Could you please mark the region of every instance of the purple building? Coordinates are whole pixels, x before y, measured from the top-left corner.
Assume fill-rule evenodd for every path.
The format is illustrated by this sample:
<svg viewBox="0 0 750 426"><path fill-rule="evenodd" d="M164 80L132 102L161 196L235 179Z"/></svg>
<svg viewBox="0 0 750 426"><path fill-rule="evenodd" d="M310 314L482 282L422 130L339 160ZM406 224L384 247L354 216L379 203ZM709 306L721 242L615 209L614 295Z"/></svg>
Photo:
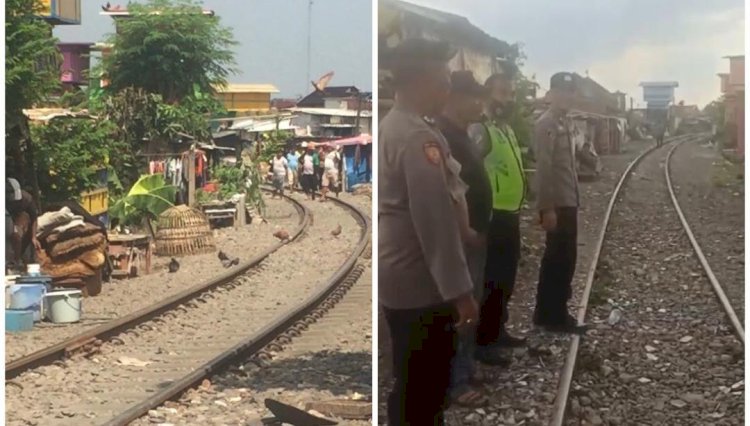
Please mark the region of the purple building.
<svg viewBox="0 0 750 426"><path fill-rule="evenodd" d="M88 84L88 74L90 63L90 58L89 56L92 44L88 43L59 43L58 47L63 57L61 69L61 82L66 85L71 85L75 86Z"/></svg>

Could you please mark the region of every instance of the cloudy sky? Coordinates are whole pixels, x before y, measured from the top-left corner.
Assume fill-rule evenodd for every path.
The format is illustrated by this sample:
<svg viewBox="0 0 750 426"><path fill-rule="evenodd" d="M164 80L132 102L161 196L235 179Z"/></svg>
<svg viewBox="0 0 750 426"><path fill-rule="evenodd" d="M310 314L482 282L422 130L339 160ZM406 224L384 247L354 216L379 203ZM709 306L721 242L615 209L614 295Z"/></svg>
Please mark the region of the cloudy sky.
<svg viewBox="0 0 750 426"><path fill-rule="evenodd" d="M313 88L306 78L307 70L307 44L308 0L205 0L204 6L215 11L225 25L231 27L239 44L236 48L236 61L241 73L229 79L232 83L270 83L279 87L278 97L293 97L307 93ZM316 79L332 69L335 73L331 85L355 85L363 90L372 90L372 4L366 0L315 0L312 9L312 40L311 79ZM82 26L57 27L54 34L63 42L93 42L102 41L105 35L114 31L111 17L100 15L101 7L107 0L83 0L82 5ZM110 0L112 5L121 4L126 5L127 1Z"/></svg>
<svg viewBox="0 0 750 426"><path fill-rule="evenodd" d="M524 70L527 75L536 74L538 83L546 90L550 75L559 71L572 71L584 75L588 69L589 76L611 91L620 90L635 98L636 103L643 100L638 82L652 80L678 80L680 87L675 91L676 101L683 100L688 104L696 103L702 107L719 96L719 81L716 73L728 71L728 61L722 56L744 54L744 17L743 0L494 0L408 0L414 3L466 16L472 23L497 38L510 42L521 42L528 57Z"/></svg>

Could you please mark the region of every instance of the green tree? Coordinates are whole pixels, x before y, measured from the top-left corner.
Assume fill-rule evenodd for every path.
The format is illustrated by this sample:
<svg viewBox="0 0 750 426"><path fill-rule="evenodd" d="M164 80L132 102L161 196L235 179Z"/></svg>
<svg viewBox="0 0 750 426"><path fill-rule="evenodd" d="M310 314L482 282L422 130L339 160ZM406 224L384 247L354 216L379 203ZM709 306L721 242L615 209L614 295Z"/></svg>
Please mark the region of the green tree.
<svg viewBox="0 0 750 426"><path fill-rule="evenodd" d="M57 41L52 35L52 26L38 16L41 10L41 4L36 0L6 0L5 5L6 20L5 25L6 36L5 40L6 58L5 64L6 104L6 127L10 128L21 123L23 115L22 110L31 107L45 100L54 92L60 88L60 65L61 57L56 45Z"/></svg>
<svg viewBox="0 0 750 426"><path fill-rule="evenodd" d="M131 87L143 89L147 92L161 95L164 101L171 104L193 95L195 85L204 93L212 93L215 85L225 84L228 76L235 71L234 53L231 49L235 44L231 30L222 26L218 17L203 15L201 4L191 0L151 0L144 4L131 3L128 8L131 16L118 21L116 34L110 36L108 42L113 45L112 53L103 59L101 69L110 81L108 89L115 92Z"/></svg>
<svg viewBox="0 0 750 426"><path fill-rule="evenodd" d="M36 0L6 0L5 5L6 18L5 23L5 82L6 98L5 113L6 135L5 144L7 163L6 174L20 179L22 183L33 182L34 177L30 166L33 162L33 151L29 139L28 121L23 113L23 109L30 108L47 100L49 96L60 88L59 66L61 59L50 25L38 16L42 5Z"/></svg>
<svg viewBox="0 0 750 426"><path fill-rule="evenodd" d="M30 127L36 155L35 167L42 200L46 202L53 202L79 199L81 193L99 186L100 180L98 172L103 169L122 169L125 163L132 160L127 154L127 146L116 137L116 128L109 121L84 118L56 118L45 124L36 124Z"/></svg>

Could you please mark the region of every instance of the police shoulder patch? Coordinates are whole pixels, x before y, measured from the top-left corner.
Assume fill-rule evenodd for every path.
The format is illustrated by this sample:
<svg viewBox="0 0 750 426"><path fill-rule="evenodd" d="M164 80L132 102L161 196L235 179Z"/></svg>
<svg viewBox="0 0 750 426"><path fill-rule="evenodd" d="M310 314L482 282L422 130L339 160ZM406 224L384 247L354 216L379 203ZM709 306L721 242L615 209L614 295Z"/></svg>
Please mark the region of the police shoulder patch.
<svg viewBox="0 0 750 426"><path fill-rule="evenodd" d="M428 142L423 145L423 148L427 161L435 165L441 165L443 158L443 154L441 148L439 144L435 142Z"/></svg>

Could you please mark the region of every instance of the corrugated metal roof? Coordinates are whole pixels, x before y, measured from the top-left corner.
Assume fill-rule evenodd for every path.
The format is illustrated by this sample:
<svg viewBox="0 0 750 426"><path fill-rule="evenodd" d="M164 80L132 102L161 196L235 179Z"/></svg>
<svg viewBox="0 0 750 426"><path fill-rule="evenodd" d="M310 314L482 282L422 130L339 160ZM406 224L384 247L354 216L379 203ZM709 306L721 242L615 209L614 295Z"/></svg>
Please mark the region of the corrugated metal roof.
<svg viewBox="0 0 750 426"><path fill-rule="evenodd" d="M218 93L277 93L279 92L278 88L271 84L240 84L230 83L224 86L216 86L215 89Z"/></svg>
<svg viewBox="0 0 750 426"><path fill-rule="evenodd" d="M242 130L248 132L267 132L277 130L277 125L276 120L259 120L251 119L238 122L231 126L230 130ZM291 118L287 118L279 121L278 126L278 130L294 130L299 127L291 125Z"/></svg>
<svg viewBox="0 0 750 426"><path fill-rule="evenodd" d="M326 108L290 108L289 110L291 111L314 115L340 116L345 117L357 117L357 110L344 109ZM368 110L362 110L360 114L361 117L368 118L372 117L372 112Z"/></svg>
<svg viewBox="0 0 750 426"><path fill-rule="evenodd" d="M68 109L60 108L39 108L35 109L24 109L23 112L31 121L47 122L55 118L63 117L82 118L92 119L96 117L89 114L87 110L76 111L72 111Z"/></svg>

